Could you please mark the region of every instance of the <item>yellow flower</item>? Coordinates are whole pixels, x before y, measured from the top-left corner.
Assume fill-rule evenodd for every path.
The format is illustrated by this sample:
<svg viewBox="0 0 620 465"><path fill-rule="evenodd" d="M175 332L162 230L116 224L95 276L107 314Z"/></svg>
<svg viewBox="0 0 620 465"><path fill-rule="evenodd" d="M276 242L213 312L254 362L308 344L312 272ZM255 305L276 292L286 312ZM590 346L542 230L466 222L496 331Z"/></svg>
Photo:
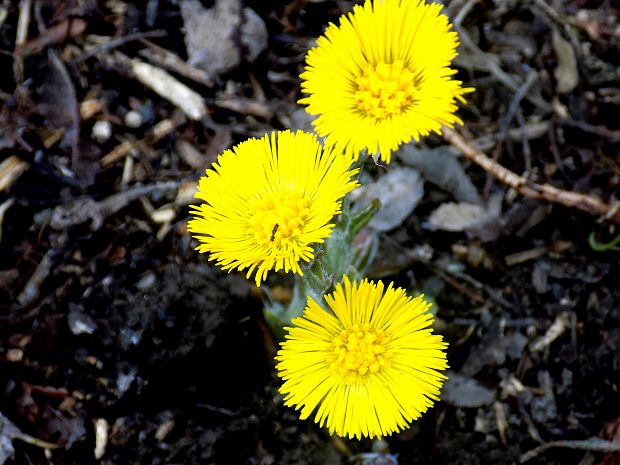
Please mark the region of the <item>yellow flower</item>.
<svg viewBox="0 0 620 465"><path fill-rule="evenodd" d="M312 244L322 243L335 225L329 223L335 215L341 212L341 198L359 184L352 177L359 170L349 170L350 159L332 149L325 150L314 135L300 131L296 132L275 132L260 139L250 139L224 152L200 180L196 197L206 202L193 208L194 219L189 221L188 229L200 243L196 250L210 253L210 258L225 270L247 270L247 279L256 270L255 281L258 287L270 269L292 271L301 275L299 260L310 261L314 256Z"/></svg>
<svg viewBox="0 0 620 465"><path fill-rule="evenodd" d="M318 135L325 136L328 145L337 145L356 158L363 149L389 163L392 153L401 144L433 132L439 133L442 125L451 126L462 121L455 115L457 100L464 101L461 95L474 89L462 89L461 82L450 78L457 72L448 66L456 54L458 38L446 16L440 13L441 4L427 4L419 0L367 0L363 6L355 6L353 12L341 17L339 25L331 24L317 41L317 46L309 51L306 58L306 69L302 76L302 90L309 95L298 102L308 105L307 112L318 116L314 122Z"/></svg>
<svg viewBox="0 0 620 465"><path fill-rule="evenodd" d="M375 284L366 280L352 285L345 275L344 287L339 284L333 294L324 297L332 312L327 311L311 298L302 316L294 319L285 341L276 358L278 374L285 381L279 391L285 395L285 405L301 409L301 418L306 419L316 410L314 421L322 426L326 424L330 432L349 437L372 437L388 435L401 430L427 410L438 397L445 376L437 371L447 369L445 350L447 345L439 335L433 335L430 327L434 318L427 311L430 305L420 297L411 300L401 288L393 288L391 283L385 291L382 281Z"/></svg>

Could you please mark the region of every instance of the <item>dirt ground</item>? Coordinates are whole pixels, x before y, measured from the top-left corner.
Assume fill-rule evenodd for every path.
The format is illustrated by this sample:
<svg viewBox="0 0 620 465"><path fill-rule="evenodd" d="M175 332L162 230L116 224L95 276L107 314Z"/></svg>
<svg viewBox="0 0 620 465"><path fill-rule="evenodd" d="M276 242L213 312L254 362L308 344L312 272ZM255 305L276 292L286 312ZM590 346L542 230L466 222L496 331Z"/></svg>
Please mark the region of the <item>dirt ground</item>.
<svg viewBox="0 0 620 465"><path fill-rule="evenodd" d="M449 343L450 374L439 403L409 429L386 440L391 455L367 455L377 443L339 439L283 406L272 359L278 344L263 317L261 292L237 273L224 274L196 252L185 225L197 179L224 148L274 129L309 128L310 119L299 105L299 77L306 53L328 22L351 10L353 2L326 0L257 1L253 0L0 1L0 289L0 464L388 464L620 464L620 253L610 242L620 233L612 218L544 200L532 200L494 179L488 172L452 151L438 135L399 152L388 170L418 175L408 206L384 201L385 212L405 212L396 225L367 228L361 235L378 237L379 248L369 274L434 298L437 329ZM445 0L445 11L457 25L462 44L455 64L464 83L477 89L459 111L464 123L458 132L499 164L532 181L615 203L620 183L620 4L615 0ZM384 169L368 161L363 180L388 200ZM275 275L265 284L276 301L290 298L290 278ZM156 86L163 80L192 91L181 100ZM476 218L462 219L473 203Z"/></svg>

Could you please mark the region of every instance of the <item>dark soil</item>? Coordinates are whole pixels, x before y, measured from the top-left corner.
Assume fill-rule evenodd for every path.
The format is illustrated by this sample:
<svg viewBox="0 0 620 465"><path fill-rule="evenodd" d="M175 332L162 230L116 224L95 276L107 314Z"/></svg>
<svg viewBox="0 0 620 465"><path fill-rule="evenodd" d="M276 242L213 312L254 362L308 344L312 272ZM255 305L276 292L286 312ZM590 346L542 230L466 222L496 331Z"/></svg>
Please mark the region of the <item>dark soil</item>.
<svg viewBox="0 0 620 465"><path fill-rule="evenodd" d="M25 45L16 47L20 2L0 2L0 164L0 251L0 464L237 464L359 463L374 441L339 440L283 405L272 360L278 345L263 317L261 292L240 274L222 272L197 253L186 229L189 200L178 192L192 185L222 150L251 136L286 127L307 127L309 120L296 104L305 52L328 23L352 8L349 1L244 2L262 18L268 31L268 47L252 62L243 49L239 65L202 83L169 69L171 75L203 96L208 115L197 122L185 117L175 106L132 77L116 53L148 61L140 52L158 45L187 61L180 1L79 1L34 0ZM607 243L619 233L614 224L565 207L529 201L507 190L478 167L460 159L468 177L484 197L501 196L501 213L488 227L494 234L430 231L427 217L442 203L454 200L445 187L426 182L424 199L399 228L379 236L380 247L370 275L431 296L436 300L437 329L450 344L451 381L444 389L445 398L408 430L385 440L400 464L516 464L530 450L551 441L590 440L620 441L620 259L619 250L594 251L588 238ZM477 89L460 111L468 138L491 141L483 150L509 169L541 182L614 201L620 182L620 39L618 2L573 0L519 2L500 0L475 2L461 25L476 48L463 48L456 63L461 80ZM620 454L592 449L588 443L569 443L534 454L527 464L619 464ZM488 67L491 59L520 87L533 70L538 78L513 110L516 92ZM95 214L97 204L140 184L154 189ZM290 280L275 275L266 283L276 300L290 299ZM98 36L121 39L117 45L86 56ZM99 140L92 134L97 121L110 122L111 137ZM555 33L575 52L576 67L566 63L566 50L552 41ZM563 75L577 72L578 80L570 90L557 90ZM168 119L174 126L160 137L152 135L154 125ZM445 2L449 16L456 17L468 1ZM390 464L391 455L368 455L365 463ZM142 116L138 128L127 124L126 114L133 110ZM50 450L27 441L29 436L61 446ZM371 180L384 172L369 162L366 168ZM439 137L430 137L426 149L444 146ZM132 146L117 157L108 157L124 143ZM194 158L181 148L183 142L194 146ZM395 158L390 169L406 164L406 158ZM235 106L221 104L223 98L235 100ZM88 114L85 101L98 107ZM543 121L543 131L529 130ZM201 1L207 9L217 2Z"/></svg>

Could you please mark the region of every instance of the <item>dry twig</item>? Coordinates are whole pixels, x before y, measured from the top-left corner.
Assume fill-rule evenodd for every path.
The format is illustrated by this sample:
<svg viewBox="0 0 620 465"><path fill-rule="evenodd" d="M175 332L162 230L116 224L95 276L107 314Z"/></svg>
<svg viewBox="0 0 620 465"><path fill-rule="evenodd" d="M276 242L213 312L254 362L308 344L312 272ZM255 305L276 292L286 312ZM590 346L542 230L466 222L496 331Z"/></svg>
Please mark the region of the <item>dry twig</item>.
<svg viewBox="0 0 620 465"><path fill-rule="evenodd" d="M88 197L76 199L55 207L51 213L50 221L50 225L53 229L62 230L89 221L91 222L90 226L93 231L98 230L103 224L105 219L128 205L133 201L143 196L158 192L168 191L177 189L179 184L174 181L168 181L166 182L157 182L150 185L140 185L117 193L98 201Z"/></svg>
<svg viewBox="0 0 620 465"><path fill-rule="evenodd" d="M620 452L620 441L608 441L597 437L593 437L585 440L562 440L549 442L535 448L523 454L520 459L520 463L526 462L534 458L546 450L550 448L562 447L563 448L578 449L606 453Z"/></svg>
<svg viewBox="0 0 620 465"><path fill-rule="evenodd" d="M620 210L617 203L608 203L596 196L573 192L560 189L548 184L539 184L520 176L496 162L474 147L453 129L443 128L443 138L457 150L507 186L515 190L526 197L535 200L542 200L552 203L557 203L570 208L574 208L598 216L602 216L616 223L620 223Z"/></svg>
<svg viewBox="0 0 620 465"><path fill-rule="evenodd" d="M143 143L152 144L171 134L177 127L185 122L183 115L173 115L172 118L162 120L156 124L145 138L137 141L125 141L118 145L101 159L101 164L104 168L122 159L136 147Z"/></svg>
<svg viewBox="0 0 620 465"><path fill-rule="evenodd" d="M111 40L85 52L72 60L71 63L73 64L84 61L91 57L101 53L108 52L113 49L122 46L129 42L142 40L148 38L155 38L164 37L167 35L166 31L160 30L152 30L154 31L139 32L116 38Z"/></svg>

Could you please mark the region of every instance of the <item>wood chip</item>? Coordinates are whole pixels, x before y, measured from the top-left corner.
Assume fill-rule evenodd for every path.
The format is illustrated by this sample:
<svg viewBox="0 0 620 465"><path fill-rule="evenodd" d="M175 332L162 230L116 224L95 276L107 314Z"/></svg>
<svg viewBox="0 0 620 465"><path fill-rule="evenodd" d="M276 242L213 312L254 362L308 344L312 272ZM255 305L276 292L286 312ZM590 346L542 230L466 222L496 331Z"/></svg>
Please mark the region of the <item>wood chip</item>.
<svg viewBox="0 0 620 465"><path fill-rule="evenodd" d="M201 96L184 84L162 69L136 59L128 59L129 66L135 77L143 84L173 104L186 114L190 119L198 121L203 119L207 114L207 109Z"/></svg>
<svg viewBox="0 0 620 465"><path fill-rule="evenodd" d="M89 99L81 102L80 107L80 115L83 120L87 120L91 118L102 111L105 105L103 99Z"/></svg>
<svg viewBox="0 0 620 465"><path fill-rule="evenodd" d="M95 442L94 455L97 460L101 459L105 453L105 450L107 446L108 438L108 422L102 418L98 418L95 423Z"/></svg>
<svg viewBox="0 0 620 465"><path fill-rule="evenodd" d="M501 441L505 445L507 445L507 437L508 423L503 405L503 404L498 401L494 401L493 407L496 419L496 422Z"/></svg>
<svg viewBox="0 0 620 465"><path fill-rule="evenodd" d="M32 0L25 0L20 2L19 9L19 16L18 20L16 37L15 42L16 46L20 46L25 42L27 38L30 21L30 16L31 10Z"/></svg>
<svg viewBox="0 0 620 465"><path fill-rule="evenodd" d="M571 322L571 314L568 312L564 312L557 316L553 323L546 332L545 335L532 342L529 349L533 352L538 352L550 346L552 342L562 335L570 326Z"/></svg>
<svg viewBox="0 0 620 465"><path fill-rule="evenodd" d="M146 40L142 42L149 47L140 51L139 54L150 62L174 72L186 78L190 79L207 87L213 87L213 81L208 77L206 72L189 64L172 52Z"/></svg>
<svg viewBox="0 0 620 465"><path fill-rule="evenodd" d="M173 429L175 425L174 421L170 420L166 420L158 427L155 434L155 438L160 442L164 441L165 439L168 435Z"/></svg>
<svg viewBox="0 0 620 465"><path fill-rule="evenodd" d="M505 264L509 267L542 257L547 253L547 248L541 246L528 250L511 254L505 257Z"/></svg>
<svg viewBox="0 0 620 465"><path fill-rule="evenodd" d="M0 192L7 190L26 170L30 166L27 162L14 155L12 155L0 163Z"/></svg>
<svg viewBox="0 0 620 465"><path fill-rule="evenodd" d="M552 40L557 59L557 65L554 71L554 76L556 80L556 89L558 93L563 94L572 92L579 83L579 78L577 60L574 49L570 43L560 35L557 29L553 29Z"/></svg>
<svg viewBox="0 0 620 465"><path fill-rule="evenodd" d="M168 206L169 207L163 207L156 210L152 212L150 216L152 221L158 224L163 224L168 223L172 221L176 215L175 209Z"/></svg>
<svg viewBox="0 0 620 465"><path fill-rule="evenodd" d="M17 297L17 301L21 306L25 307L35 302L38 298L40 294L40 287L43 282L49 275L54 263L54 252L51 248L42 258L21 292Z"/></svg>
<svg viewBox="0 0 620 465"><path fill-rule="evenodd" d="M198 202L198 199L194 198L197 191L198 185L198 181L187 181L181 183L174 203L177 205L187 205Z"/></svg>
<svg viewBox="0 0 620 465"><path fill-rule="evenodd" d="M2 241L2 227L5 213L13 204L14 203L14 199L13 198L9 198L1 204L0 205L0 244Z"/></svg>
<svg viewBox="0 0 620 465"><path fill-rule="evenodd" d="M6 360L9 362L22 362L24 353L22 349L16 348L12 348L7 351L6 356Z"/></svg>

